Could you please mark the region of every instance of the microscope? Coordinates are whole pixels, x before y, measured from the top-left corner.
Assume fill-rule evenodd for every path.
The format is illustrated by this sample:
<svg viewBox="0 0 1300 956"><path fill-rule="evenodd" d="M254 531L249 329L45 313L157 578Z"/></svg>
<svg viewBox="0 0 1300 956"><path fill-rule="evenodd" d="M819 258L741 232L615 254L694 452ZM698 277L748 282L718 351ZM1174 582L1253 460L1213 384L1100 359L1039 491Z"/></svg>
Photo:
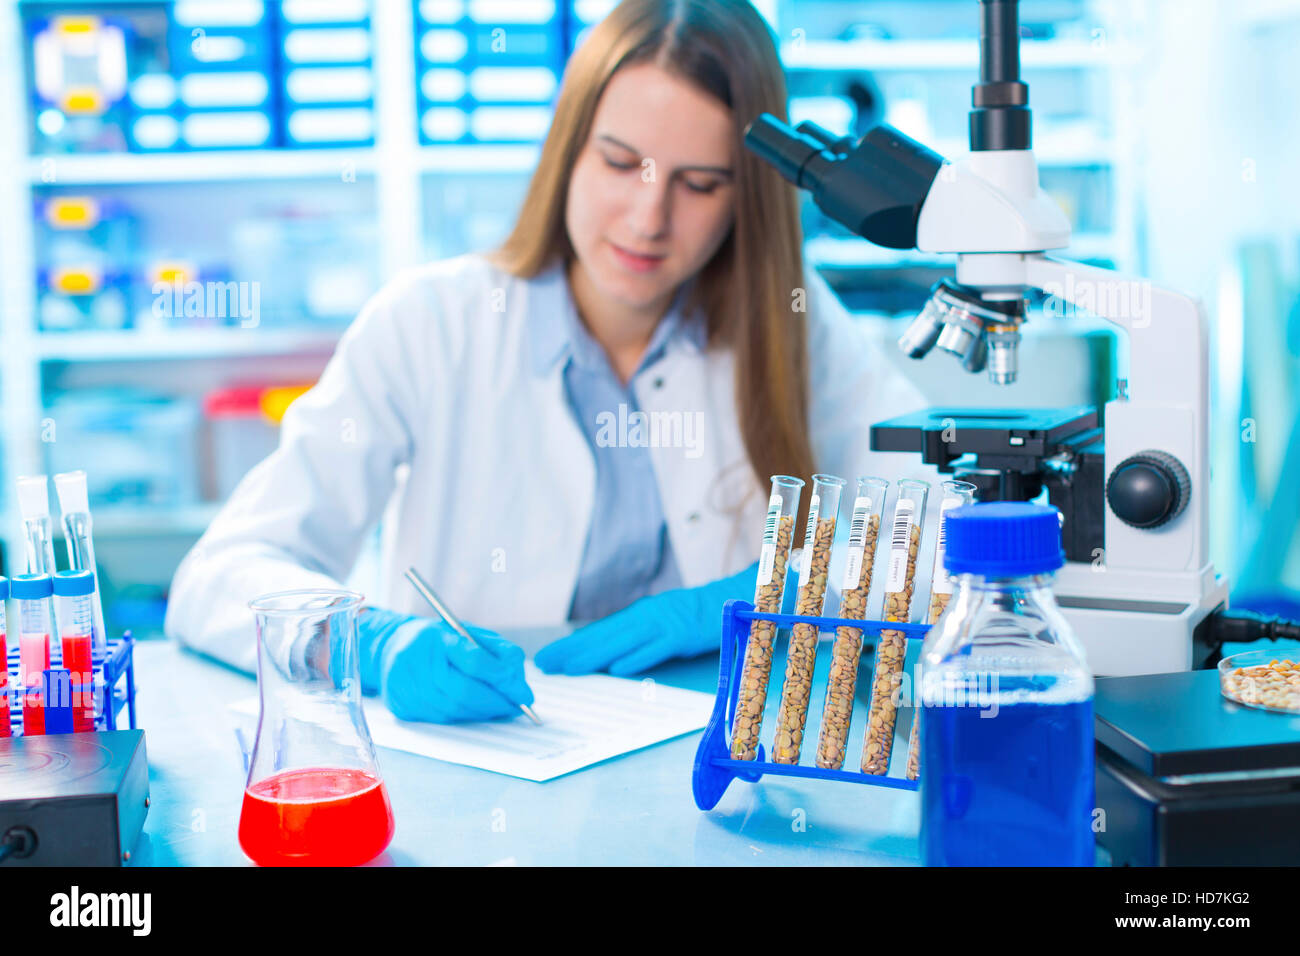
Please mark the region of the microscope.
<svg viewBox="0 0 1300 956"><path fill-rule="evenodd" d="M1208 555L1209 466L1207 318L1199 301L1140 279L1050 256L1070 244L1071 226L1062 211L1040 186L1032 139L1027 85L1020 80L1018 0L981 0L980 73L969 118L970 154L951 163L888 125L876 126L856 143L805 122L796 129L765 113L746 130L746 146L798 187L808 190L822 211L860 236L888 248L955 254L955 279L941 281L898 342L905 355L917 360L935 348L952 354L969 373L986 372L996 384L1014 384L1028 297L1044 294L1044 312L1076 308L1111 322L1127 333L1128 369L1105 408L1011 409L937 408L879 423L870 430L871 449L919 453L925 462L978 486L978 500L1032 500L1044 493L1060 511L1067 562L1054 584L1057 599L1085 648L1094 674L1112 676L1173 672L1214 665L1222 642L1294 636L1295 624L1226 610L1228 583L1216 573Z"/></svg>

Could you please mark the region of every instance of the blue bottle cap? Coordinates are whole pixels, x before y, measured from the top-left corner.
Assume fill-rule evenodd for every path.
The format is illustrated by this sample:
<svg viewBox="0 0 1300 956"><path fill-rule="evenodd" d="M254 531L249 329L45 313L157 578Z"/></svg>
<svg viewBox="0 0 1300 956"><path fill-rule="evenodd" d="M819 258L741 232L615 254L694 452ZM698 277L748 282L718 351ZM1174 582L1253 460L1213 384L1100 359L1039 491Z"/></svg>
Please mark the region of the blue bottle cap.
<svg viewBox="0 0 1300 956"><path fill-rule="evenodd" d="M95 587L94 575L88 570L57 571L53 576L53 595L66 597L81 596L93 594Z"/></svg>
<svg viewBox="0 0 1300 956"><path fill-rule="evenodd" d="M7 599L9 595L9 582L8 577L0 576L0 601Z"/></svg>
<svg viewBox="0 0 1300 956"><path fill-rule="evenodd" d="M1009 577L1054 572L1065 563L1061 540L1060 513L1056 508L1017 502L992 502L965 506L947 512L945 525L946 547L944 566L950 573L968 573L991 577Z"/></svg>
<svg viewBox="0 0 1300 956"><path fill-rule="evenodd" d="M10 596L16 600L31 600L51 597L53 590L50 575L46 574L24 574L14 576L10 582Z"/></svg>

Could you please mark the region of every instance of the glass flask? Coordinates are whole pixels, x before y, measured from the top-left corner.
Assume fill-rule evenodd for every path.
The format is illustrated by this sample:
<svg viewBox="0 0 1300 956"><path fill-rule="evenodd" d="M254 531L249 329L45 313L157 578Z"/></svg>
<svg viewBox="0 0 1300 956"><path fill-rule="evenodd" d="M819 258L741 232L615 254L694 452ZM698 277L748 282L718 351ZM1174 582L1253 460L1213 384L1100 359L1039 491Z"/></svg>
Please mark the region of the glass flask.
<svg viewBox="0 0 1300 956"><path fill-rule="evenodd" d="M920 666L922 853L926 865L993 866L1089 866L1094 864L1093 808L1094 804L1093 681L1081 647L1050 591L1054 573L1064 564L1058 510L1030 504L1000 502L960 507L947 512L945 566L956 577L953 598L925 639Z"/></svg>
<svg viewBox="0 0 1300 956"><path fill-rule="evenodd" d="M251 755L239 827L239 841L244 853L259 865L360 865L374 859L388 846L394 832L394 819L361 705L357 621L362 595L342 590L315 589L272 593L249 602L257 622L259 717L255 743Z"/></svg>

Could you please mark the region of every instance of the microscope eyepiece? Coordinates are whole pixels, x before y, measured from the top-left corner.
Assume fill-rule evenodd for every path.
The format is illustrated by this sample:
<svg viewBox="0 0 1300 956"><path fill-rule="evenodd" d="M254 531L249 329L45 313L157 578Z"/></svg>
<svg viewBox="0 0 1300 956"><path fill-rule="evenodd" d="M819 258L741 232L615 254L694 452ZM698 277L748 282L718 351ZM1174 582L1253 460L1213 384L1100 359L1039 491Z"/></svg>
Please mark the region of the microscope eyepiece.
<svg viewBox="0 0 1300 956"><path fill-rule="evenodd" d="M744 140L746 147L777 170L787 180L811 193L816 203L827 216L875 244L894 249L914 249L920 210L942 165L942 158L921 144L885 124L873 128L856 145L846 138L837 138L814 124L803 124L796 130L770 114L762 114L749 125Z"/></svg>
<svg viewBox="0 0 1300 956"><path fill-rule="evenodd" d="M744 143L747 148L765 162L774 167L781 176L797 186L805 186L803 179L804 168L810 160L829 145L812 136L794 129L770 114L764 113L755 119L745 131Z"/></svg>

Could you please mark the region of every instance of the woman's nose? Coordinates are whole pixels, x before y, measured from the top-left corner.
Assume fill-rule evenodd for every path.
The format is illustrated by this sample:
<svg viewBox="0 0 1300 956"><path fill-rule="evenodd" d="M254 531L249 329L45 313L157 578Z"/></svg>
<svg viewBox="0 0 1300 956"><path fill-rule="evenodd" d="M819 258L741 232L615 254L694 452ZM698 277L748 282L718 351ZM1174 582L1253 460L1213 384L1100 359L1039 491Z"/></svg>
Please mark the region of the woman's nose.
<svg viewBox="0 0 1300 956"><path fill-rule="evenodd" d="M653 173L653 167L643 170L638 182L633 186L628 216L629 224L638 237L648 239L660 239L668 233L670 220L669 195L666 185L659 183Z"/></svg>

